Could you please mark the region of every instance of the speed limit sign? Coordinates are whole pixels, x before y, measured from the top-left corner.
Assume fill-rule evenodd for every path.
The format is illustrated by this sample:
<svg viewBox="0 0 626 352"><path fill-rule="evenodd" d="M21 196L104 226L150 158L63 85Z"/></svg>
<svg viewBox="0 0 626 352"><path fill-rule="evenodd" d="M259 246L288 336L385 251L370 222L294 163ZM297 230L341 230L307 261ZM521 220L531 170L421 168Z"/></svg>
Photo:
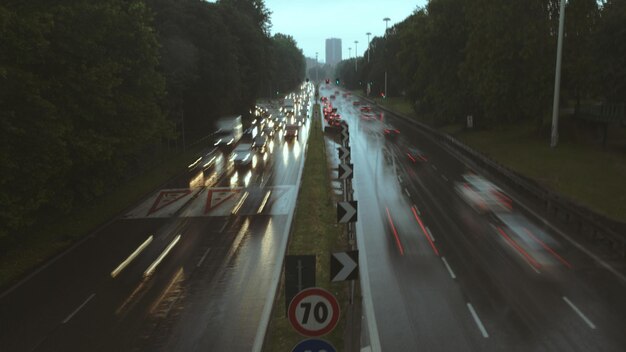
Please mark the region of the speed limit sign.
<svg viewBox="0 0 626 352"><path fill-rule="evenodd" d="M289 319L293 327L301 334L307 336L320 336L330 332L336 325L338 321L340 312L338 303L335 297L329 292L323 289L322 288L309 288L299 292L292 300L289 307L288 314Z"/></svg>

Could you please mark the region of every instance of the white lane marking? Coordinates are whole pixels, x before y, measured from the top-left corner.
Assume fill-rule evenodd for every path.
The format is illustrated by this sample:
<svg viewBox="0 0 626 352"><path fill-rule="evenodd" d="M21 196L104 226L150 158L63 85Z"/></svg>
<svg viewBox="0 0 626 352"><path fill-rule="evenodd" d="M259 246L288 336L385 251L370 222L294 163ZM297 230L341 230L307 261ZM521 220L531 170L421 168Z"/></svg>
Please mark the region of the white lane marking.
<svg viewBox="0 0 626 352"><path fill-rule="evenodd" d="M95 293L92 293L87 299L70 314L61 322L64 324L65 324L73 318L73 316L77 314L89 301L95 297Z"/></svg>
<svg viewBox="0 0 626 352"><path fill-rule="evenodd" d="M232 211L231 213L234 215L235 214L238 212L247 198L249 194L247 191L246 191L238 203Z"/></svg>
<svg viewBox="0 0 626 352"><path fill-rule="evenodd" d="M165 257L178 242L180 240L181 236L179 233L172 241L159 256L146 270L142 276L147 277L153 274L156 268Z"/></svg>
<svg viewBox="0 0 626 352"><path fill-rule="evenodd" d="M489 336L485 328L477 314L472 305L468 301L467 306L475 322L481 332L481 333L484 338L488 338Z"/></svg>
<svg viewBox="0 0 626 352"><path fill-rule="evenodd" d="M200 267L202 264L204 260L205 260L211 249L210 246L205 252L197 264L197 267Z"/></svg>
<svg viewBox="0 0 626 352"><path fill-rule="evenodd" d="M562 298L582 319L591 329L596 329L596 328L595 324L580 311L567 297L563 296Z"/></svg>
<svg viewBox="0 0 626 352"><path fill-rule="evenodd" d="M443 179L447 182L450 180L445 176L446 175L441 174L442 179Z"/></svg>
<svg viewBox="0 0 626 352"><path fill-rule="evenodd" d="M413 205L413 206L417 212L419 216L420 214L421 216L421 213L418 207L414 204Z"/></svg>
<svg viewBox="0 0 626 352"><path fill-rule="evenodd" d="M404 189L404 190L408 197L410 198L411 196L407 188Z"/></svg>
<svg viewBox="0 0 626 352"><path fill-rule="evenodd" d="M431 231L428 226L424 227L426 228L427 233L430 238L432 242L435 242L435 240L433 236Z"/></svg>
<svg viewBox="0 0 626 352"><path fill-rule="evenodd" d="M219 232L222 233L229 223L229 221L227 220L222 227Z"/></svg>
<svg viewBox="0 0 626 352"><path fill-rule="evenodd" d="M271 190L269 190L266 194L266 195L263 200L257 212L257 214L261 214L262 213L267 202L271 194Z"/></svg>
<svg viewBox="0 0 626 352"><path fill-rule="evenodd" d="M141 245L122 262L110 273L111 277L114 278L127 266L151 243L153 239L153 235L150 235Z"/></svg>
<svg viewBox="0 0 626 352"><path fill-rule="evenodd" d="M449 273L452 279L456 279L456 276L450 266L445 257L441 257L441 258Z"/></svg>
<svg viewBox="0 0 626 352"><path fill-rule="evenodd" d="M431 164L431 167L434 168L432 169L436 171L437 169L437 167L433 164Z"/></svg>
<svg viewBox="0 0 626 352"><path fill-rule="evenodd" d="M397 178L400 184L401 183L403 182L401 176L399 175L398 174Z"/></svg>

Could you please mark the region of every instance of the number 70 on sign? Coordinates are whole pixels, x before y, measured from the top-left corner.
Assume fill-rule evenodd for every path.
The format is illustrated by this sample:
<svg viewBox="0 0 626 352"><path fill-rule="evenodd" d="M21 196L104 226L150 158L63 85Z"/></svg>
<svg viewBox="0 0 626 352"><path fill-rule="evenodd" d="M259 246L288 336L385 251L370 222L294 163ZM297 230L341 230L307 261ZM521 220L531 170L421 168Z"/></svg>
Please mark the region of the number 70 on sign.
<svg viewBox="0 0 626 352"><path fill-rule="evenodd" d="M335 297L329 292L320 288L308 288L298 293L292 300L289 307L288 314L289 319L293 327L301 334L307 336L320 336L329 333L336 326L339 316L339 306Z"/></svg>

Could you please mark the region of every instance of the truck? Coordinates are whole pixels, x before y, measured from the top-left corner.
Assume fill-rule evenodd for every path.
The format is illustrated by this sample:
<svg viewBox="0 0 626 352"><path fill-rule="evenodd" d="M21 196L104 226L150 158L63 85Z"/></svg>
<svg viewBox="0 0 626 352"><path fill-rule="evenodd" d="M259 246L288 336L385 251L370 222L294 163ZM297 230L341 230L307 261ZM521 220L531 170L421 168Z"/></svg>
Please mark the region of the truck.
<svg viewBox="0 0 626 352"><path fill-rule="evenodd" d="M243 133L243 127L241 119L241 115L223 117L217 120L216 124L217 130L214 135L213 140L213 146L220 148L234 148L238 144L242 137Z"/></svg>

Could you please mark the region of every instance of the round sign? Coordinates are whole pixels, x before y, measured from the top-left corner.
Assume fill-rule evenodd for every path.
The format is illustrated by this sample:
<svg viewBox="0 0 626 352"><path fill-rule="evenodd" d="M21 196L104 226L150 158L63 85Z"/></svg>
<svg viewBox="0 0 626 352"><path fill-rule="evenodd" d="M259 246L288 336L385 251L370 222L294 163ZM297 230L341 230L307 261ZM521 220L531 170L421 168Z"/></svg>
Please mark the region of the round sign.
<svg viewBox="0 0 626 352"><path fill-rule="evenodd" d="M335 297L329 292L320 288L308 288L298 293L292 300L289 306L288 315L290 321L293 327L301 334L307 336L321 336L331 331L336 325L338 321L340 312L338 303Z"/></svg>
<svg viewBox="0 0 626 352"><path fill-rule="evenodd" d="M328 342L324 340L316 339L308 339L303 341L302 341L295 346L292 350L292 352L337 352L333 345Z"/></svg>

